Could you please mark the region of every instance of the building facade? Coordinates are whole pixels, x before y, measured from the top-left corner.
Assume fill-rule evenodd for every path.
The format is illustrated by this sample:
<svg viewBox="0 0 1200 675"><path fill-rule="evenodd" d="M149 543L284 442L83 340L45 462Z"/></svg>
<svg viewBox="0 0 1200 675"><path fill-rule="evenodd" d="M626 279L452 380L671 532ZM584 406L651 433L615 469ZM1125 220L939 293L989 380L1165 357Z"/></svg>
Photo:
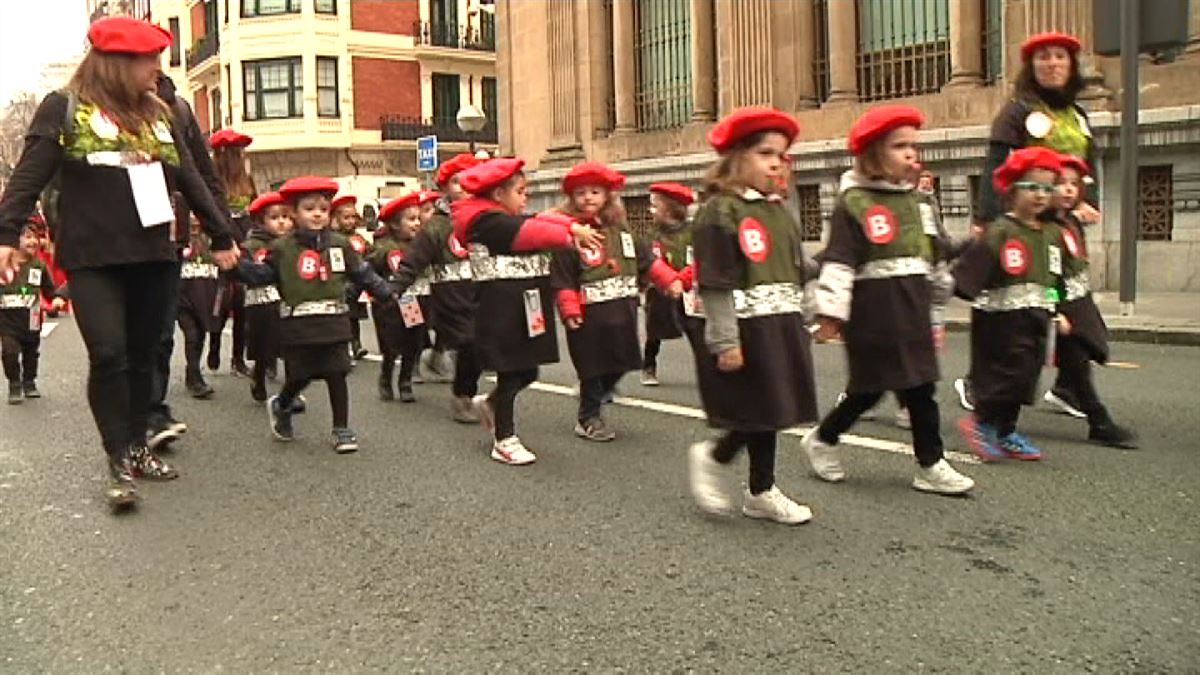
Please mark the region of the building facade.
<svg viewBox="0 0 1200 675"><path fill-rule="evenodd" d="M922 134L924 162L937 173L945 219L953 232L966 235L992 118L1007 99L1019 65L1019 46L1030 34L1058 29L1078 35L1085 45L1081 60L1087 86L1081 101L1090 112L1102 158L1097 169L1105 222L1088 234L1096 285L1105 289L1118 287L1120 59L1099 57L1090 50L1095 27L1091 1L1079 0L556 0L552 2L498 0L501 152L519 155L531 163L531 204L541 206L554 203L560 178L570 164L585 158L607 162L630 176L624 196L635 227L646 217L648 183L666 179L697 183L714 157L704 139L715 119L742 105L772 105L796 114L802 131L793 148L795 183L793 207L813 250L821 249L840 173L851 165L844 138L852 122L864 110L882 101L907 103L922 109L930 120ZM1200 291L1200 42L1200 0L1191 0L1189 44L1179 52L1141 58L1139 289Z"/></svg>
<svg viewBox="0 0 1200 675"><path fill-rule="evenodd" d="M205 133L228 126L255 138L248 151L255 180L262 190L297 175L317 174L337 177L342 186L365 200L386 197L417 185L416 138L436 134L441 154L447 156L476 144L493 151L497 140L494 18L491 5L473 0L151 0L151 20L172 32L175 44L163 54L163 68L191 104ZM459 109L470 103L487 114L488 124L476 134L463 133L454 121Z"/></svg>

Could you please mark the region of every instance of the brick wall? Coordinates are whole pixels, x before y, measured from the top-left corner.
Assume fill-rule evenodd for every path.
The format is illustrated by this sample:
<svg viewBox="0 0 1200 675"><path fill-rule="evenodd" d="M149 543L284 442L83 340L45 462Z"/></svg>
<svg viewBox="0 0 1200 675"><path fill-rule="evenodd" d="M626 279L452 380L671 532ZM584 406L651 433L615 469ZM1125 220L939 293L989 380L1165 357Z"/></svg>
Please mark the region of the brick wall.
<svg viewBox="0 0 1200 675"><path fill-rule="evenodd" d="M362 129L380 129L380 116L385 115L400 115L421 118L421 99L420 66L416 61L401 61L360 57L352 57L352 80L354 96L354 111L355 127Z"/></svg>
<svg viewBox="0 0 1200 675"><path fill-rule="evenodd" d="M211 122L209 92L207 87L202 87L193 94L193 110L201 131L204 133L209 133L211 129Z"/></svg>
<svg viewBox="0 0 1200 675"><path fill-rule="evenodd" d="M420 13L418 0L354 0L350 3L352 29L406 35L412 35L415 22L419 21Z"/></svg>
<svg viewBox="0 0 1200 675"><path fill-rule="evenodd" d="M207 31L205 11L205 4L201 1L192 6L190 12L191 40L192 42L206 35Z"/></svg>

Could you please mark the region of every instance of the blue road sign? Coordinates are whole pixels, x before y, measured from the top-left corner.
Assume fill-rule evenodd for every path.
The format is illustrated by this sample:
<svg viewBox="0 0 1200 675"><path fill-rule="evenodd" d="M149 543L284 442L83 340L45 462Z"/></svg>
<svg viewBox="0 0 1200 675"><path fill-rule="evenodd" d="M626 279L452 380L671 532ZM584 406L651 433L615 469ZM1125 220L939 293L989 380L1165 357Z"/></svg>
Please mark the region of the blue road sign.
<svg viewBox="0 0 1200 675"><path fill-rule="evenodd" d="M432 135L417 138L417 148L418 170L425 172L431 172L437 169L438 163L438 140L436 135Z"/></svg>

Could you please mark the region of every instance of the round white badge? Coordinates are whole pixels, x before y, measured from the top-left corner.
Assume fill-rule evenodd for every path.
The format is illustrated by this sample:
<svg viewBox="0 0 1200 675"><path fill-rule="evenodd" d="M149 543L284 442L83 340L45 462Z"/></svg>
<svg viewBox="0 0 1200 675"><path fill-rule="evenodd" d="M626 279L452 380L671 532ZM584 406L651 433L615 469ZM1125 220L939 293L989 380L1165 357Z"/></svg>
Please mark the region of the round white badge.
<svg viewBox="0 0 1200 675"><path fill-rule="evenodd" d="M105 140L117 140L120 129L116 122L106 113L96 108L89 118L89 125L98 138Z"/></svg>
<svg viewBox="0 0 1200 675"><path fill-rule="evenodd" d="M160 120L154 124L153 128L157 139L163 143L173 143L173 138L170 129L166 123Z"/></svg>
<svg viewBox="0 0 1200 675"><path fill-rule="evenodd" d="M1045 138L1053 130L1054 122L1050 117L1041 111L1036 111L1031 113L1026 117L1025 124L1026 130L1032 138L1041 139Z"/></svg>

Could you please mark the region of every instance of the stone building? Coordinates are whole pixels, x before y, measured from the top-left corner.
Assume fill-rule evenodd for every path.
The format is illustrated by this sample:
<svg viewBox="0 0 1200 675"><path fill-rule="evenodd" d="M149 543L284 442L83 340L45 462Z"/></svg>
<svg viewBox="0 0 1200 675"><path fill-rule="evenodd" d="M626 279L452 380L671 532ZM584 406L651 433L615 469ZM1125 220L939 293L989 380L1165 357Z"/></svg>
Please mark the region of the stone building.
<svg viewBox="0 0 1200 675"><path fill-rule="evenodd" d="M530 163L532 205L543 206L557 201L557 185L567 166L586 157L610 163L630 176L624 196L636 226L645 217L648 183L668 179L697 183L714 157L703 138L715 119L737 107L767 103L795 113L802 127L795 147L795 212L813 249L818 250L833 203L837 176L850 165L844 139L851 122L865 109L882 101L907 103L923 109L930 120L923 135L925 163L938 174L943 213L953 232L966 233L991 119L1004 103L1019 66L1019 45L1032 33L1058 29L1078 35L1085 45L1082 62L1088 86L1083 96L1103 155L1098 171L1105 222L1089 234L1097 285L1117 288L1120 59L1099 57L1091 51L1095 20L1088 0L552 0L498 0L497 9L501 152L519 155ZM1139 285L1144 290L1200 290L1200 0L1191 0L1190 40L1185 50L1141 58Z"/></svg>

